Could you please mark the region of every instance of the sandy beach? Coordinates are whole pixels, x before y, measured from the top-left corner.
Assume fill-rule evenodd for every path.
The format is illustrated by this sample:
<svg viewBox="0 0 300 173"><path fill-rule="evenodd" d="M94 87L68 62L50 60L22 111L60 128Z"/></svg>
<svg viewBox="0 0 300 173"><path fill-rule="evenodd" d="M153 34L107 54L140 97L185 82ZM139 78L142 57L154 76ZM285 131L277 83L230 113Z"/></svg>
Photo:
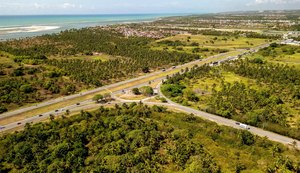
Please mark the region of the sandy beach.
<svg viewBox="0 0 300 173"><path fill-rule="evenodd" d="M52 30L61 28L58 26L29 26L27 27L14 27L0 28L0 34L4 34L19 33L25 33L38 32Z"/></svg>

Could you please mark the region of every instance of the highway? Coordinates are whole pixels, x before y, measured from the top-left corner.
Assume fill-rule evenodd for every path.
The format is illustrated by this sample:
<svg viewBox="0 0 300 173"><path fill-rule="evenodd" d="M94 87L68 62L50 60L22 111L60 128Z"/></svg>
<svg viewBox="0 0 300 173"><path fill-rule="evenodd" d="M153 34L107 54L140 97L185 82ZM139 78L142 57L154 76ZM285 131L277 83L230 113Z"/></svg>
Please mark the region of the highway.
<svg viewBox="0 0 300 173"><path fill-rule="evenodd" d="M171 68L167 69L164 71L157 71L146 75L131 79L108 85L91 90L72 95L58 98L40 103L35 105L23 108L22 108L12 111L0 114L0 119L3 119L8 117L15 116L22 113L36 109L48 106L53 104L62 102L73 99L82 97L91 94L106 90L112 88L124 85L129 83L134 82L156 76L164 73L168 73L178 69L183 69L186 67L190 67L188 66L199 64L200 60L196 60L182 65L178 65L176 69ZM229 53L225 53L207 58L202 62L208 62L213 59L215 59L221 56L228 54Z"/></svg>
<svg viewBox="0 0 300 173"><path fill-rule="evenodd" d="M245 129L240 127L240 126L236 124L236 121L219 116L215 115L205 112L194 109L189 107L183 106L170 100L160 92L160 89L158 89L159 93L160 96L165 98L168 102L170 106L187 113L193 113L193 114L202 118L205 119L215 122L218 124L227 126L239 129ZM287 145L294 143L292 142L296 142L295 148L296 147L300 149L300 141L281 135L271 132L252 126L247 126L251 129L247 130L249 131L253 134L255 134L262 137L266 137L271 140L274 141ZM160 85L157 87L160 88Z"/></svg>
<svg viewBox="0 0 300 173"><path fill-rule="evenodd" d="M172 68L168 69L164 72L160 71L155 72L147 75L113 84L105 86L92 90L69 96L59 98L38 104L34 106L27 107L0 115L0 119L16 116L24 112L51 105L57 103L72 99L106 90L107 91L111 91L108 89L115 87L120 86L143 79L146 79L157 75L159 76L156 78L151 80L151 82L159 82L166 78L167 75L159 75L160 74L170 74L170 72L174 71L180 69L184 69L193 65L199 64L200 60L196 60L176 67L176 69ZM9 131L19 127L25 126L26 123L34 123L39 122L43 120L49 119L50 115L58 116L64 114L68 110L71 112L77 112L81 110L85 110L90 109L97 108L101 106L90 99L58 109L54 110L50 110L41 114L37 115L15 122L3 125L0 126L0 132ZM157 86L159 92L157 93L162 97L164 97L167 99L168 103L147 102L147 99L141 100L144 104L153 105L158 105L176 109L187 113L191 113L202 118L215 122L219 124L239 129L242 128L236 124L236 121L228 119L215 115L204 112L180 105L171 101L171 100L167 98L160 92L160 85ZM250 127L249 131L254 134L264 137L268 137L269 139L286 145L296 141L295 147L300 148L300 141L274 133L255 127L249 126ZM116 97L116 95L121 93L125 90L130 90L136 87L140 87L148 84L149 81L140 83L133 85L129 87L123 87L123 88L113 92L110 92L116 101L104 104L106 105L113 104L119 104L135 102L140 102L140 100L132 101L134 100L126 100ZM202 63L209 62L214 59L227 54L225 53L205 59ZM253 52L269 45L263 45L256 48L257 49L252 49L246 52ZM222 60L231 60L233 57L226 57ZM241 51L241 55L246 53L245 51Z"/></svg>
<svg viewBox="0 0 300 173"><path fill-rule="evenodd" d="M61 97L47 101L27 107L18 109L16 110L7 112L0 114L0 119L4 119L10 117L16 116L25 112L27 112L33 110L51 105L62 102L82 97L88 95L100 92L108 89L125 85L129 83L136 82L145 79L157 76L158 75L166 76L173 71L177 70L178 69L184 69L193 65L196 65L203 62L204 63L208 63L212 61L214 59L216 59L222 56L227 56L225 55L232 53L230 52L226 53L223 53L218 55L212 56L203 60L204 61L196 60L182 65L178 65L176 69L172 68L167 69L164 71L157 71L146 75L131 79L108 85L91 90L64 97ZM270 44L265 44L254 48L253 48L249 50L240 50L238 51L242 53L239 55L244 55L244 54L253 52L269 45ZM223 61L232 59L232 57L228 57L223 59Z"/></svg>

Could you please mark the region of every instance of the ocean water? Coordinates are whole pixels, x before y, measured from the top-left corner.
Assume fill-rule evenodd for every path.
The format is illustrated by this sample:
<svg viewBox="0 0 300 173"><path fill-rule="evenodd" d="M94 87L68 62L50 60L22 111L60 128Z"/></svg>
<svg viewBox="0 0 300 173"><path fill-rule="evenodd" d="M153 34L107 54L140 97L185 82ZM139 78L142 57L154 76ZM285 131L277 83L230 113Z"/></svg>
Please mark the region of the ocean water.
<svg viewBox="0 0 300 173"><path fill-rule="evenodd" d="M156 20L163 17L167 17L172 16L181 15L183 14L129 14L123 15L117 14L115 15L41 15L9 16L0 16L0 40L14 39L52 33L56 33L67 29L76 28L76 29L85 27L100 26L115 24L126 23L140 22L144 22Z"/></svg>

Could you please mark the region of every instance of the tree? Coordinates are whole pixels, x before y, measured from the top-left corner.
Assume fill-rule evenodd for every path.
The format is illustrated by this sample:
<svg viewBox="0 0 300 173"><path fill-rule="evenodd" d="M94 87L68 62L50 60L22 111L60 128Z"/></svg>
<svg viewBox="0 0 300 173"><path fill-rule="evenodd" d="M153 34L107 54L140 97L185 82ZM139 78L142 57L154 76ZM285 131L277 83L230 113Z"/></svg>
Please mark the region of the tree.
<svg viewBox="0 0 300 173"><path fill-rule="evenodd" d="M7 108L2 105L0 105L0 114L6 112L7 110Z"/></svg>
<svg viewBox="0 0 300 173"><path fill-rule="evenodd" d="M143 67L142 70L144 73L149 73L150 71L149 67Z"/></svg>
<svg viewBox="0 0 300 173"><path fill-rule="evenodd" d="M110 93L106 93L103 95L105 102L111 101L112 99L112 97Z"/></svg>
<svg viewBox="0 0 300 173"><path fill-rule="evenodd" d="M21 91L25 93L30 93L34 91L33 87L29 84L24 84L26 85L22 85L20 88L20 92Z"/></svg>
<svg viewBox="0 0 300 173"><path fill-rule="evenodd" d="M263 64L265 62L261 59L263 58L257 57L255 59L254 58L252 62L258 64Z"/></svg>
<svg viewBox="0 0 300 173"><path fill-rule="evenodd" d="M141 93L146 96L152 96L154 93L154 91L152 87L148 86L144 86L139 89L140 93Z"/></svg>
<svg viewBox="0 0 300 173"><path fill-rule="evenodd" d="M249 145L251 145L255 143L255 139L254 137L249 131L245 130L241 130L239 134L240 139L242 144Z"/></svg>
<svg viewBox="0 0 300 173"><path fill-rule="evenodd" d="M16 69L15 69L12 74L14 76L23 76L24 75L24 71L23 73L24 69L21 67Z"/></svg>
<svg viewBox="0 0 300 173"><path fill-rule="evenodd" d="M193 42L192 41L191 46L199 46L199 43L195 42Z"/></svg>
<svg viewBox="0 0 300 173"><path fill-rule="evenodd" d="M50 114L49 116L51 121L53 121L55 118L53 114Z"/></svg>
<svg viewBox="0 0 300 173"><path fill-rule="evenodd" d="M98 94L96 95L91 99L97 103L100 103L102 100L103 102L104 96L100 94Z"/></svg>
<svg viewBox="0 0 300 173"><path fill-rule="evenodd" d="M270 47L274 48L278 47L278 44L276 43L272 43L271 42Z"/></svg>
<svg viewBox="0 0 300 173"><path fill-rule="evenodd" d="M65 114L68 116L69 114L70 116L70 111L71 110L67 109Z"/></svg>
<svg viewBox="0 0 300 173"><path fill-rule="evenodd" d="M139 95L140 93L139 89L138 88L134 88L133 87L132 92L134 95Z"/></svg>
<svg viewBox="0 0 300 173"><path fill-rule="evenodd" d="M184 96L190 101L194 102L198 102L199 100L199 99L193 91L189 89L185 89L187 90L184 90Z"/></svg>

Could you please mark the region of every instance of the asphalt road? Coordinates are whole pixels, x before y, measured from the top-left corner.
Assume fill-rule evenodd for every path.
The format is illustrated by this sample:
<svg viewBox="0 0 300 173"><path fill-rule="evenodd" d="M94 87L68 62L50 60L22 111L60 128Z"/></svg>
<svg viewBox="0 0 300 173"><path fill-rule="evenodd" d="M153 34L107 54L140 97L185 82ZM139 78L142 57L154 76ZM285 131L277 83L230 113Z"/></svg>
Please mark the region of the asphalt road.
<svg viewBox="0 0 300 173"><path fill-rule="evenodd" d="M92 100L86 100L78 104L70 105L56 110L52 110L39 115L36 115L17 122L12 123L0 126L0 132L11 130L23 126L27 123L35 123L49 118L50 114L56 116L63 114L68 110L72 112L89 109L96 108L100 106L99 104L95 104ZM143 76L109 85L105 86L92 90L69 96L59 98L45 102L32 106L20 109L0 115L0 119L17 115L24 112L51 105L52 104L62 102L67 100L72 99L86 95L96 93L103 90L108 90L111 88L124 85L128 83L151 77L164 72L158 71L153 73ZM147 100L143 100L144 104L153 105L158 105L175 108L176 109L187 113L191 113L202 118L210 120L222 125L230 126L231 127L241 129L241 126L236 125L236 121L228 119L215 115L204 112L187 107L177 104L166 98L168 101L168 103L158 103L144 102ZM294 140L296 143L296 147L300 148L300 142L291 138L287 137L277 134L255 127L249 126L250 127L249 131L254 134L259 135L257 136L267 137L271 140L284 144L291 144ZM112 92L112 96L123 92L123 90L129 90L135 87L140 87L149 84L148 83L143 83L114 92ZM126 100L117 98L118 102L112 102L106 104L118 104L134 102L140 102L138 101ZM199 63L199 60L198 60L182 65L175 67L178 68L184 68L191 65ZM263 45L253 49L249 50L249 52L254 52L261 48L268 46L269 45ZM206 59L206 61L225 55L227 53L214 56ZM164 80L166 76L162 76L152 81L152 82ZM167 72L172 71L173 67L164 71ZM232 57L228 57L223 60L228 60L232 59ZM159 91L159 95L164 96L160 93Z"/></svg>
<svg viewBox="0 0 300 173"><path fill-rule="evenodd" d="M91 90L83 92L68 96L56 98L51 100L36 104L32 106L22 108L12 111L7 112L0 114L0 119L4 119L10 117L16 116L25 112L44 107L54 104L77 98L85 96L90 94L97 93L101 91L116 87L117 87L128 84L128 83L135 82L140 80L149 78L154 76L157 75L169 72L174 70L174 68L170 68L163 71L158 71L145 75L135 78L123 81L109 85L104 86ZM191 62L180 65L177 66L176 69L180 68L184 69L186 67L193 65L200 64L198 63L202 61L200 60L196 60ZM270 44L265 44L249 50L246 50L240 49L241 55L245 53L243 52L249 52L247 53L253 52L269 45ZM210 57L203 60L203 62L209 61L213 59L215 59L219 57L224 56L231 53L232 52L227 52L229 53L224 53L213 56ZM224 58L223 60L229 60L230 58L229 56L228 58ZM166 76L168 75L163 75Z"/></svg>
<svg viewBox="0 0 300 173"><path fill-rule="evenodd" d="M170 105L169 106L173 107L179 110L183 111L187 113L191 113L202 118L215 122L218 124L227 126L239 129L245 129L240 126L236 124L236 121L219 116L215 115L205 112L194 109L189 107L183 106L179 104L172 101L162 94L159 88L159 95L163 97L167 100ZM287 145L291 145L294 142L296 142L295 148L296 147L300 149L300 141L281 135L268 131L267 131L263 129L248 125L249 129L247 130L251 132L251 133L262 137L266 137L271 140L274 141ZM160 88L160 85L157 87Z"/></svg>
<svg viewBox="0 0 300 173"><path fill-rule="evenodd" d="M91 90L68 96L62 97L47 101L31 106L4 113L0 114L0 119L2 119L20 114L29 111L39 108L51 105L57 103L77 98L91 94L95 93L112 88L128 84L129 83L149 78L156 75L169 72L175 69L171 68L170 68L163 71L157 71L146 75L131 79L108 85ZM182 65L180 65L175 68L182 68L195 64L195 65L199 63L201 61L197 60L196 60ZM222 54L216 55L205 59L204 61L207 61L227 54L229 53L224 53Z"/></svg>
<svg viewBox="0 0 300 173"><path fill-rule="evenodd" d="M31 106L8 112L1 114L0 115L0 119L4 119L10 117L15 117L23 113L54 104L62 102L73 99L82 97L90 94L97 93L104 90L108 90L111 88L118 87L126 84L144 79L146 79L159 74L167 73L173 70L174 70L174 68L170 68L163 71L157 71L144 76L142 76L124 81L101 87L95 89L64 97L62 97L47 101ZM179 68L183 69L188 66L195 65L199 63L199 59L176 67L177 69ZM229 53L225 53L213 56L207 58L202 62L206 62L219 57L222 56L229 54L230 52ZM245 52L253 52L269 45L270 44L265 44L254 48L253 48ZM7 125L4 124L0 124L0 132L1 130L5 130ZM245 50L239 50L241 53L241 55L244 54ZM228 60L233 58L231 57L226 57L228 58L224 58L224 60ZM166 74L162 77L157 79L160 80L166 77ZM54 112L52 111L48 112L42 114L52 113ZM138 86L133 86L136 87ZM66 109L68 108L63 108Z"/></svg>

